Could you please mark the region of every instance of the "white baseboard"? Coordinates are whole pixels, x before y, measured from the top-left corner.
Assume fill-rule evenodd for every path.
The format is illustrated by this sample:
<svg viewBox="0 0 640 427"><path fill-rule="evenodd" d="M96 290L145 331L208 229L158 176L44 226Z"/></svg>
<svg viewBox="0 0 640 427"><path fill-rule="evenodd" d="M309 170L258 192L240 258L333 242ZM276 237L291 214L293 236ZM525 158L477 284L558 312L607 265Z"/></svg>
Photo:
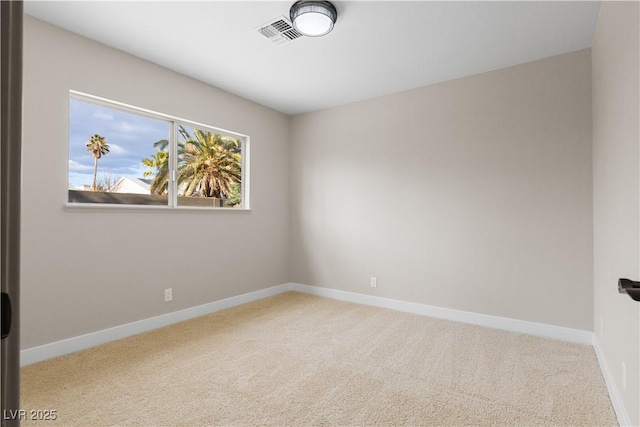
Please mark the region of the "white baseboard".
<svg viewBox="0 0 640 427"><path fill-rule="evenodd" d="M632 426L630 419L625 408L624 404L614 380L603 352L598 339L594 333L593 340L593 345L609 394L610 398L620 425L621 426Z"/></svg>
<svg viewBox="0 0 640 427"><path fill-rule="evenodd" d="M465 323L514 332L575 343L591 345L593 333L589 331L573 329L564 327L500 317L433 306L361 294L327 288L291 283L290 286L291 290L339 300L379 307Z"/></svg>
<svg viewBox="0 0 640 427"><path fill-rule="evenodd" d="M282 293L290 290L290 284L284 284L248 293L166 314L79 336L20 351L20 366L25 366L52 358L72 353L95 346L131 336L218 311L235 306Z"/></svg>
<svg viewBox="0 0 640 427"><path fill-rule="evenodd" d="M261 290L146 319L28 349L21 350L21 367L134 335L235 306L282 293L290 290L340 300L455 321L509 331L583 344L592 344L593 336L592 332L544 324L456 310L332 289L311 286L294 283L288 283Z"/></svg>

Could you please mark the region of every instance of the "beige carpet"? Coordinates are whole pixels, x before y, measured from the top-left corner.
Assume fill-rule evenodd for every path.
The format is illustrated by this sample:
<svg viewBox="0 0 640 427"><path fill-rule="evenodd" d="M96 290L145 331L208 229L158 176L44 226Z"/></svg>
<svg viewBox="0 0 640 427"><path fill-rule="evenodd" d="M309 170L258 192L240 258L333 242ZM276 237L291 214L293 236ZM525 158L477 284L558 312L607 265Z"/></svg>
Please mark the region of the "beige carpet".
<svg viewBox="0 0 640 427"><path fill-rule="evenodd" d="M23 368L22 375L23 409L55 409L59 418L55 422L41 421L38 425L143 425L147 426L202 425L572 425L609 426L617 423L593 349L585 345L576 345L290 292L105 345Z"/></svg>

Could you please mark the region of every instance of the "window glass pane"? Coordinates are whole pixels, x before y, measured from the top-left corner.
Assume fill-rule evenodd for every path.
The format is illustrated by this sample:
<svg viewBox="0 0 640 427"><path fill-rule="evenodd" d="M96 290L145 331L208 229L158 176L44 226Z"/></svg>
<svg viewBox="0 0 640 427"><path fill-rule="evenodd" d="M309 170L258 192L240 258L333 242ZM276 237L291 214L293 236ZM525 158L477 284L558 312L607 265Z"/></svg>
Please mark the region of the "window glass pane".
<svg viewBox="0 0 640 427"><path fill-rule="evenodd" d="M167 187L169 151L170 125L168 121L148 117L72 98L70 100L68 201L79 203L137 204L152 205L168 205Z"/></svg>
<svg viewBox="0 0 640 427"><path fill-rule="evenodd" d="M178 206L227 207L242 207L242 142L238 139L208 130L196 128L182 124L178 124L178 139L177 182Z"/></svg>
<svg viewBox="0 0 640 427"><path fill-rule="evenodd" d="M161 114L126 106L85 95L77 94L70 97L68 201L72 203L92 203L205 207L216 208L248 208L248 202L244 199L249 188L243 188L243 166L247 139L206 125L194 126L185 121Z"/></svg>

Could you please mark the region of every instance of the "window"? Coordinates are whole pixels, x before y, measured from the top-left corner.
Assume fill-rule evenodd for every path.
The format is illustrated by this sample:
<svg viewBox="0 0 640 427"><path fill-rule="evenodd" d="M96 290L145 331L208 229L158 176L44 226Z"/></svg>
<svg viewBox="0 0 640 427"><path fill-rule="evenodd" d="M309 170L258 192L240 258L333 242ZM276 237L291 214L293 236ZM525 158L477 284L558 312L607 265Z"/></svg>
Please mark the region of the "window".
<svg viewBox="0 0 640 427"><path fill-rule="evenodd" d="M74 92L70 96L68 203L124 205L157 205L170 207L211 208L248 208L247 171L248 137L165 115L78 93Z"/></svg>

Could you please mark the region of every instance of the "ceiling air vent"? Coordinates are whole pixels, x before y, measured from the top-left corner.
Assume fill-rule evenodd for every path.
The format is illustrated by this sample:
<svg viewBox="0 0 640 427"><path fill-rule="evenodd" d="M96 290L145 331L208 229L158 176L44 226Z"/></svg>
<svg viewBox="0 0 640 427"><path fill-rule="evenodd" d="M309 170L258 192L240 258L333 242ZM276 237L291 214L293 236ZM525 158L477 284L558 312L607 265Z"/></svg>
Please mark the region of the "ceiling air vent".
<svg viewBox="0 0 640 427"><path fill-rule="evenodd" d="M266 23L256 28L256 31L274 44L281 44L302 37L302 34L296 30L288 19L283 16L281 16Z"/></svg>

